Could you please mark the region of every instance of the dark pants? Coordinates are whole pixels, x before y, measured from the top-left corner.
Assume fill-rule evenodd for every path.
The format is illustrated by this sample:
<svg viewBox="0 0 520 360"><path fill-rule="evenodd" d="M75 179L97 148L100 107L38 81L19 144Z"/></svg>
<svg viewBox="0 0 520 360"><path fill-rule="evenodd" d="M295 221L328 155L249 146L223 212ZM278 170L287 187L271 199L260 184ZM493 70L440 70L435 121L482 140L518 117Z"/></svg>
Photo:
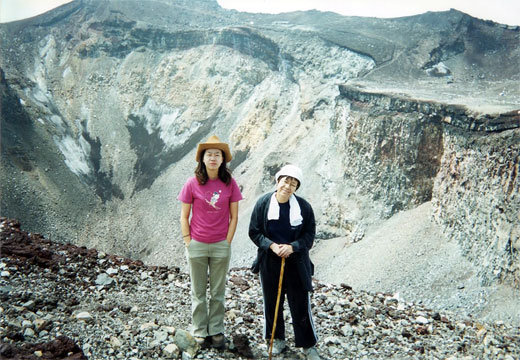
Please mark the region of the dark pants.
<svg viewBox="0 0 520 360"><path fill-rule="evenodd" d="M295 258L286 258L276 327L275 332L275 338L285 340L285 327L283 315L284 299L286 295L287 297L292 319L295 338L295 346L307 348L315 345L318 339L312 319L309 291L304 290L297 268ZM263 293L265 325L264 328L264 336L267 340L271 337L275 311L281 265L281 258L269 250L265 264L265 268L262 266L260 270L260 276Z"/></svg>

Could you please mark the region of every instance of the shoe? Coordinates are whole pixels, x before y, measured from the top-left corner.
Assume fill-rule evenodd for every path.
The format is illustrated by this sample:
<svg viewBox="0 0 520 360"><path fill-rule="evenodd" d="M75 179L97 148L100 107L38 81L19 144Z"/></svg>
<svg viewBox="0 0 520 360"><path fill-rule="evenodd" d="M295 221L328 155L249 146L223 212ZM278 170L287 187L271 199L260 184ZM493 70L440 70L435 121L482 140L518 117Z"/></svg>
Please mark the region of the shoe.
<svg viewBox="0 0 520 360"><path fill-rule="evenodd" d="M211 336L211 339L212 347L219 349L221 349L225 347L225 336L222 334L219 334Z"/></svg>
<svg viewBox="0 0 520 360"><path fill-rule="evenodd" d="M312 347L304 349L304 353L306 357L307 360L321 360L321 359L315 346L312 346Z"/></svg>
<svg viewBox="0 0 520 360"><path fill-rule="evenodd" d="M276 338L273 340L272 355L278 355L285 351L286 349L286 341L281 339L276 339ZM269 347L269 342L268 344L268 349Z"/></svg>
<svg viewBox="0 0 520 360"><path fill-rule="evenodd" d="M194 336L194 338L197 344L199 345L203 345L206 339L204 338L206 337L202 337Z"/></svg>

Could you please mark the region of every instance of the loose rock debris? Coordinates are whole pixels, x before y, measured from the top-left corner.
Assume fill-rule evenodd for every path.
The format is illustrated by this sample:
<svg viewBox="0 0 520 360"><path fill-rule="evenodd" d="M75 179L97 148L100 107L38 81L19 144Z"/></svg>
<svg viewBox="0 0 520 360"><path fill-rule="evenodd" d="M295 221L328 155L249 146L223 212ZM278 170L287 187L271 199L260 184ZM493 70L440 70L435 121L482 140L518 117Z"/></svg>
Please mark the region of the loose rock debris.
<svg viewBox="0 0 520 360"><path fill-rule="evenodd" d="M228 279L226 328L227 346L223 351L196 344L189 334L190 311L189 276L175 267L146 266L141 262L69 244L54 243L40 235L25 232L16 220L0 218L1 257L0 262L0 358L5 359L211 359L242 359L265 358L267 346L262 334L263 326L262 295L258 277L246 268L232 268ZM346 284L335 286L314 281L315 290L312 296L314 319L320 338L317 348L324 359L472 359L476 358L499 359L516 359L520 357L520 328L500 322L482 323L450 313L436 312L416 304L404 303L394 294L357 292ZM304 359L303 354L294 345L289 312L285 311L289 350L277 359Z"/></svg>

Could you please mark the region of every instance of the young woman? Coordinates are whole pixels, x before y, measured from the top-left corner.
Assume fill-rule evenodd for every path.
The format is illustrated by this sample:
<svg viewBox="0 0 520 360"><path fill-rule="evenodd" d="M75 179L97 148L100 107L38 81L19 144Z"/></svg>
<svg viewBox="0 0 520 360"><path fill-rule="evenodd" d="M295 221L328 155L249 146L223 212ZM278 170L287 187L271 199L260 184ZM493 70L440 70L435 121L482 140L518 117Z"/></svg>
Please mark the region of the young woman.
<svg viewBox="0 0 520 360"><path fill-rule="evenodd" d="M180 222L183 239L186 247L191 283L192 319L192 334L201 345L206 340L210 340L213 347L220 348L225 347L224 326L225 304L225 287L231 252L231 245L237 225L238 215L238 203L242 198L241 193L226 164L231 161L232 157L228 144L221 142L217 136L213 135L205 142L198 145L196 156L197 166L194 177L190 177L184 185L178 196L178 200L182 201ZM209 280L210 295L209 306L206 299L206 289Z"/></svg>
<svg viewBox="0 0 520 360"><path fill-rule="evenodd" d="M270 340L274 321L282 258L285 258L284 275L276 325L272 353L276 355L282 352L286 349L283 309L284 299L286 294L291 314L296 346L303 348L307 359L315 360L320 358L315 347L318 339L312 318L309 293L312 289L313 265L309 256L309 251L313 244L315 233L315 219L311 205L304 199L293 194L301 186L302 171L294 165L286 165L275 175L276 191L264 195L258 200L252 213L249 229L249 235L251 239L258 247L257 257L253 265L253 272L260 272L260 277L263 293L265 323L264 330L264 336L266 340Z"/></svg>

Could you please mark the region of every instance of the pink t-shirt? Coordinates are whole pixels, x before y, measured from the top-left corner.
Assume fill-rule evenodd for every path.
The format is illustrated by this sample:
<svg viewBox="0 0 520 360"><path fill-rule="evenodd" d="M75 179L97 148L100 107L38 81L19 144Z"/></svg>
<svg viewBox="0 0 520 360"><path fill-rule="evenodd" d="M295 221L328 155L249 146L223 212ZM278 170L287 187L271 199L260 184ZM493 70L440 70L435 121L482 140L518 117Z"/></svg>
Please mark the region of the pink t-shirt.
<svg viewBox="0 0 520 360"><path fill-rule="evenodd" d="M237 202L243 198L236 182L232 177L229 187L219 179L213 180L209 179L205 185L200 185L195 177L190 177L184 185L179 194L177 199L186 204L192 204L190 227L190 233L192 238L200 242L211 243L221 241L226 239L229 226L230 214L229 206L231 202Z"/></svg>

